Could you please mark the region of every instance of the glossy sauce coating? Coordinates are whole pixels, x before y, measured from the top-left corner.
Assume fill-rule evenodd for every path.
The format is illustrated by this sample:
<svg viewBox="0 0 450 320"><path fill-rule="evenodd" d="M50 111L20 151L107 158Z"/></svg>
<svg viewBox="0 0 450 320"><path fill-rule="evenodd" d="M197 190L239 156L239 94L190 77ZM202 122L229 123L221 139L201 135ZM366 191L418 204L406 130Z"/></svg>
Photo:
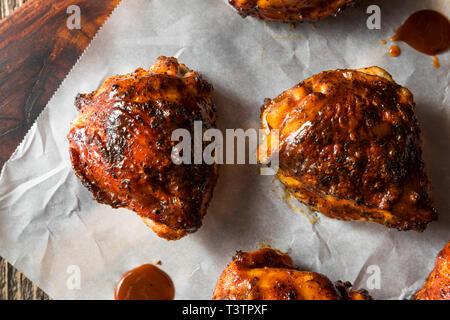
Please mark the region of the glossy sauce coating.
<svg viewBox="0 0 450 320"><path fill-rule="evenodd" d="M172 149L179 142L171 141L172 133L177 129L186 129L193 137L194 121L202 121L204 130L214 127L216 118L215 107L212 102L213 87L197 73L189 69L174 58L160 57L149 70L139 69L132 73L110 78L95 92L88 94L80 94L76 99L76 104L79 114L71 126L68 136L70 153L73 167L76 174L98 202L108 204L115 208L124 207L135 211L159 236L169 240L175 240L195 231L200 227L213 191L217 177L217 165L175 164L172 160Z"/></svg>
<svg viewBox="0 0 450 320"><path fill-rule="evenodd" d="M300 21L315 21L331 15L336 15L345 7L355 3L355 0L229 0L229 3L237 9L238 13L244 17L249 15L263 19L270 20L276 20L293 22Z"/></svg>
<svg viewBox="0 0 450 320"><path fill-rule="evenodd" d="M278 176L296 198L312 208L332 218L344 220L370 221L401 230L424 230L428 223L437 219L437 214L431 203L430 188L421 155L420 129L416 118L413 97L409 90L396 84L388 73L376 66L368 69L327 71L303 81L274 99L268 99L262 110L262 126L264 130L275 129L279 130L280 139L279 154L280 168ZM260 162L265 163L266 150L259 148Z"/></svg>
<svg viewBox="0 0 450 320"><path fill-rule="evenodd" d="M433 10L421 10L411 15L397 31L391 41L401 41L405 42L416 50L425 54L434 56L447 50L450 46L450 22L445 16Z"/></svg>
<svg viewBox="0 0 450 320"><path fill-rule="evenodd" d="M125 273L116 285L114 295L114 300L172 300L174 297L175 291L173 283L169 276L164 271L153 265L149 264L145 264L141 266L131 270Z"/></svg>
<svg viewBox="0 0 450 320"><path fill-rule="evenodd" d="M266 248L251 252L238 252L222 274L216 286L213 297L214 300L370 300L371 298L365 290L353 290L350 283L338 281L335 285L326 277L318 273L298 270L294 265L292 260L288 255L269 248Z"/></svg>
<svg viewBox="0 0 450 320"><path fill-rule="evenodd" d="M439 254L436 259L435 268L431 273L425 283L422 289L421 289L414 295L413 299L418 300L450 300L450 240Z"/></svg>

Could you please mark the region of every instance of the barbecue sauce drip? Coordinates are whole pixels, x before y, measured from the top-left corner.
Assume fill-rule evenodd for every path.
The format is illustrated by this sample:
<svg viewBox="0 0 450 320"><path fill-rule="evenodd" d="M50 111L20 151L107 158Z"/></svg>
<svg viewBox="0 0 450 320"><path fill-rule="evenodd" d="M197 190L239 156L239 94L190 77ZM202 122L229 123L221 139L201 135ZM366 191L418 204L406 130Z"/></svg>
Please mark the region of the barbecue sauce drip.
<svg viewBox="0 0 450 320"><path fill-rule="evenodd" d="M450 22L445 16L433 10L422 10L414 13L399 27L391 41L402 41L406 43L416 50L428 55L434 56L447 50L450 46Z"/></svg>
<svg viewBox="0 0 450 320"><path fill-rule="evenodd" d="M175 292L173 282L167 274L156 266L149 264L145 264L141 266L131 270L125 273L116 285L114 295L114 300L173 300Z"/></svg>
<svg viewBox="0 0 450 320"><path fill-rule="evenodd" d="M433 63L434 67L438 68L440 67L440 63L437 56L434 56L434 60Z"/></svg>
<svg viewBox="0 0 450 320"><path fill-rule="evenodd" d="M401 53L401 51L399 47L400 46L393 45L392 47L391 45L389 52L390 56L394 57L398 57Z"/></svg>

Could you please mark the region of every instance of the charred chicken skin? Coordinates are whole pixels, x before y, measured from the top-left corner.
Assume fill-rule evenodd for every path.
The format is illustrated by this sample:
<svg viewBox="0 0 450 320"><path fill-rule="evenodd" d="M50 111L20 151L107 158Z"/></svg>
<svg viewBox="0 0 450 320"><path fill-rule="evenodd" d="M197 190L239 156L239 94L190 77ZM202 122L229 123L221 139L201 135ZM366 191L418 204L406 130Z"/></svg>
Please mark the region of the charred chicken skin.
<svg viewBox="0 0 450 320"><path fill-rule="evenodd" d="M365 290L351 290L351 283L338 281L335 285L326 277L317 273L298 270L294 265L292 259L286 254L281 253L275 250L266 248L248 253L239 252L233 257L233 261L225 269L217 283L213 297L214 300L372 300Z"/></svg>
<svg viewBox="0 0 450 320"><path fill-rule="evenodd" d="M74 171L84 185L90 190L97 201L116 208L123 207L135 211L160 237L170 240L175 240L195 231L201 226L217 177L217 167L213 165L176 164L171 160L172 148L177 142L171 141L172 132L176 129L183 128L193 132L194 121L202 121L204 130L214 126L216 117L215 108L211 99L213 88L197 73L189 69L174 58L159 57L149 70L139 69L132 73L110 78L95 92L88 94L79 94L76 99L76 107L79 112L78 118L72 123L68 138L70 146L70 153Z"/></svg>
<svg viewBox="0 0 450 320"><path fill-rule="evenodd" d="M429 222L437 219L437 214L432 205L428 180L421 157L420 131L416 117L413 96L409 90L396 84L387 72L377 67L367 69L327 71L303 81L273 100L268 100L262 108L262 126L265 131L276 129L279 133L279 146L259 148L260 162L267 162L273 152L279 151L280 168L277 174L280 180L296 198L313 209L335 219L376 222L400 230L424 230Z"/></svg>
<svg viewBox="0 0 450 320"><path fill-rule="evenodd" d="M435 269L431 273L425 283L423 287L414 295L413 299L418 300L450 300L450 240L439 254L436 260Z"/></svg>
<svg viewBox="0 0 450 320"><path fill-rule="evenodd" d="M270 20L276 20L293 22L300 21L315 21L331 15L336 15L344 8L354 3L356 0L229 0L230 4L236 8L239 14L245 17L249 15L263 19Z"/></svg>

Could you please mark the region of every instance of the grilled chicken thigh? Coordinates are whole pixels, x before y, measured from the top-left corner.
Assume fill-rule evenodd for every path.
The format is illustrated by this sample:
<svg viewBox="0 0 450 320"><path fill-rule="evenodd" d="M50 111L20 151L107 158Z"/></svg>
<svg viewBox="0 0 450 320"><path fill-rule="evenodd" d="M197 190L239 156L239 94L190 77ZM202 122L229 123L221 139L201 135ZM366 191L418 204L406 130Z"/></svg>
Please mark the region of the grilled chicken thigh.
<svg viewBox="0 0 450 320"><path fill-rule="evenodd" d="M110 78L95 92L88 94L79 94L76 99L76 106L79 111L79 117L72 123L68 137L73 168L76 174L98 202L108 204L115 208L124 207L134 211L161 237L171 240L175 240L195 231L200 227L217 178L217 167L213 165L174 164L171 157L173 147L177 142L170 141L174 129L183 128L193 132L194 121L202 121L204 130L214 126L216 117L215 108L211 100L213 89L199 74L189 69L174 58L159 57L155 63L149 70L139 69L132 73Z"/></svg>
<svg viewBox="0 0 450 320"><path fill-rule="evenodd" d="M279 151L280 169L277 174L281 182L285 184L294 196L305 204L332 218L344 220L370 221L401 230L424 230L429 222L438 219L431 201L428 180L421 157L420 131L416 117L413 96L409 90L396 84L387 72L377 67L367 69L327 71L309 78L272 100L268 100L262 108L262 127L267 131L271 129L279 130L279 148L268 149L263 146L259 149L260 162L267 162L272 152Z"/></svg>
<svg viewBox="0 0 450 320"><path fill-rule="evenodd" d="M283 254L273 249L262 249L248 253L239 252L233 257L233 261L225 269L217 283L213 297L214 300L371 300L371 298L365 290L352 290L350 283L337 282L335 285L326 277L318 273L303 271L299 271L293 264L292 260L287 254Z"/></svg>
<svg viewBox="0 0 450 320"><path fill-rule="evenodd" d="M301 21L315 21L331 15L336 15L345 7L355 2L355 0L229 0L230 4L236 8L239 14L245 17L249 15L257 17L262 19L288 21L292 22Z"/></svg>
<svg viewBox="0 0 450 320"><path fill-rule="evenodd" d="M414 295L413 299L418 300L450 300L450 240L439 254L436 260L435 269L431 273L425 283L423 287Z"/></svg>

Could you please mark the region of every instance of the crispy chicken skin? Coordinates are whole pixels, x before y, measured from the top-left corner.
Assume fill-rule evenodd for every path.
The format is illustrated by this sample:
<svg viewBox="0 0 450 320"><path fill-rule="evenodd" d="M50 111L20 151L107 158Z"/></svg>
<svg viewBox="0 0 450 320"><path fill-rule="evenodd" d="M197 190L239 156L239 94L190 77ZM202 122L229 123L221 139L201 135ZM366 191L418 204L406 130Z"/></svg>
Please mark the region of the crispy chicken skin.
<svg viewBox="0 0 450 320"><path fill-rule="evenodd" d="M450 240L444 248L438 255L436 260L435 269L431 273L425 283L423 287L414 295L413 300L450 300Z"/></svg>
<svg viewBox="0 0 450 320"><path fill-rule="evenodd" d="M401 230L424 230L429 222L437 219L437 214L432 205L428 180L421 157L420 131L416 117L413 96L409 90L396 84L387 72L377 67L367 69L326 71L301 82L272 100L268 99L262 109L262 126L264 130L279 129L279 148L259 148L259 158L264 164L273 152L279 151L280 169L277 174L279 178L296 198L313 209L320 211L329 217L342 220L370 221Z"/></svg>
<svg viewBox="0 0 450 320"><path fill-rule="evenodd" d="M365 290L352 291L350 283L338 281L335 285L326 277L317 273L298 270L294 265L291 258L287 255L272 249L265 248L248 253L238 252L219 278L213 297L214 300L372 300Z"/></svg>
<svg viewBox="0 0 450 320"><path fill-rule="evenodd" d="M189 69L174 58L159 57L149 70L139 69L132 73L110 78L95 92L88 94L79 94L76 99L76 107L79 111L78 118L72 123L68 137L73 168L76 174L98 202L108 204L115 208L124 207L135 211L160 237L170 240L175 240L195 231L201 226L217 177L217 166L204 165L174 164L171 157L173 146L179 142L171 142L172 131L181 127L193 133L194 121L203 121L203 130L214 126L216 118L215 109L211 99L213 88L197 73Z"/></svg>
<svg viewBox="0 0 450 320"><path fill-rule="evenodd" d="M245 17L249 15L263 19L270 20L277 20L293 22L300 21L315 21L331 15L336 15L344 8L349 5L353 4L356 0L229 0L230 4L236 8L239 14Z"/></svg>

